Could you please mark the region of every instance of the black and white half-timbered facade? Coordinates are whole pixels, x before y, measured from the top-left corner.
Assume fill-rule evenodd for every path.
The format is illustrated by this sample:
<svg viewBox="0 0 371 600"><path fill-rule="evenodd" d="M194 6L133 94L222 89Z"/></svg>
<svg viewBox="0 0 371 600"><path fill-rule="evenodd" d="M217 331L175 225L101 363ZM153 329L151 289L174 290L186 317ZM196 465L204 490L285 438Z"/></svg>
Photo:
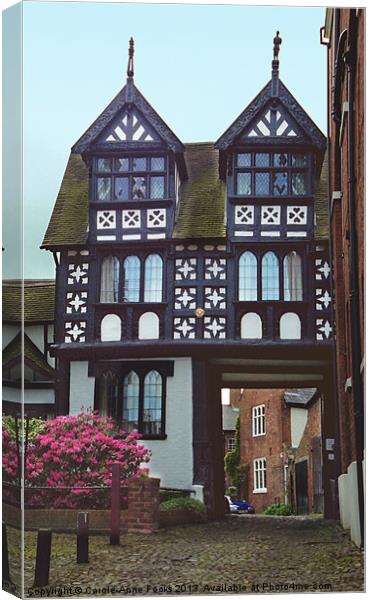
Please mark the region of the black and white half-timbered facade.
<svg viewBox="0 0 371 600"><path fill-rule="evenodd" d="M56 264L56 307L55 340L49 349L57 359L56 410L60 415L94 409L119 419L127 430L138 430L152 453L151 474L161 477L162 486L195 489L215 514L222 509L224 479L220 387L329 387L332 339L330 269L327 248L327 218L324 161L326 139L278 77L280 37L276 36L271 80L215 143L182 144L134 84L133 45L130 41L127 83L73 147L42 247L53 252ZM333 437L329 412L327 436Z"/></svg>

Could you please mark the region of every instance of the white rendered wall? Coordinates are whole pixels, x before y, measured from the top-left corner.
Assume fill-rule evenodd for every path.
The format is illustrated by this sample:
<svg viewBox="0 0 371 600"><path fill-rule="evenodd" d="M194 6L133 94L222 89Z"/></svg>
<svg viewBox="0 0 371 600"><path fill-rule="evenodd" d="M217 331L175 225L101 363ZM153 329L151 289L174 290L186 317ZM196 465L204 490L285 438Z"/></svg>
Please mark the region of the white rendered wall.
<svg viewBox="0 0 371 600"><path fill-rule="evenodd" d="M175 358L174 363L174 377L167 377L166 418L166 424L165 431L168 437L164 440L143 440L141 443L152 452L151 460L148 464L151 476L161 478L161 487L186 488L192 488L193 474L193 451L192 440L193 436L192 425L193 416L192 397L192 362L190 358Z"/></svg>
<svg viewBox="0 0 371 600"><path fill-rule="evenodd" d="M306 426L308 413L308 409L298 408L290 408L291 433L291 445L296 449L299 445Z"/></svg>
<svg viewBox="0 0 371 600"><path fill-rule="evenodd" d="M348 474L342 474L338 479L339 506L340 521L344 529L350 529L350 515L349 510L348 487Z"/></svg>
<svg viewBox="0 0 371 600"><path fill-rule="evenodd" d="M25 325L25 332L31 340L38 348L44 354L44 325Z"/></svg>
<svg viewBox="0 0 371 600"><path fill-rule="evenodd" d="M54 394L54 389L24 389L24 398L25 404L49 404L53 405L55 401ZM10 402L21 403L21 390L17 388L2 386L2 400Z"/></svg>
<svg viewBox="0 0 371 600"><path fill-rule="evenodd" d="M353 542L359 547L361 542L360 521L359 514L357 474L357 463L354 461L348 466L347 473L343 474L338 478L339 498L339 509L341 522L344 529L350 529L350 535Z"/></svg>
<svg viewBox="0 0 371 600"><path fill-rule="evenodd" d="M70 366L70 413L68 414L75 415L84 412L92 411L94 408L94 399L95 377L88 377L88 361L71 361Z"/></svg>
<svg viewBox="0 0 371 600"><path fill-rule="evenodd" d="M2 349L4 349L13 339L18 334L20 330L20 326L16 325L7 324L3 324L2 327Z"/></svg>

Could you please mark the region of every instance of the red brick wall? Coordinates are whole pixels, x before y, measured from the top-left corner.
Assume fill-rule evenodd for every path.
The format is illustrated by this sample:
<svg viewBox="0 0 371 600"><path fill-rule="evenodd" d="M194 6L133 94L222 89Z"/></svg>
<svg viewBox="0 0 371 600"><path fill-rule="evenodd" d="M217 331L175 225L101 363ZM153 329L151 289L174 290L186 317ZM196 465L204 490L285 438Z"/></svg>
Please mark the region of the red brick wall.
<svg viewBox="0 0 371 600"><path fill-rule="evenodd" d="M268 390L260 389L258 390L244 390L242 394L237 390L231 390L231 403L240 409L241 464L246 466L247 479L245 490L246 498L255 506L256 512L260 512L269 505L276 502L284 502L285 495L284 484L284 463L283 442L290 443L290 413L283 400L283 390ZM253 459L266 457L267 477L267 493L254 493L253 468ZM265 404L266 424L266 435L256 437L252 437L252 408L261 404Z"/></svg>
<svg viewBox="0 0 371 600"><path fill-rule="evenodd" d="M344 118L342 131L340 137L340 123L336 123L332 117L333 105L334 64L338 37L342 31L349 29L350 10L345 8L339 10L340 19L336 34L335 21L332 26L332 35L328 55L328 77L330 94L328 100L330 151L329 155L330 171L330 199L333 191L342 191L342 198L334 203L331 218L331 231L334 279L336 338L337 397L339 414L339 427L341 471L345 472L349 463L356 459L355 403L352 389L345 390L346 382L352 375L353 368L351 361L353 343L360 343L362 349L364 344L364 333L363 325L353 340L350 330L350 259L349 232L349 206L348 183L349 176L348 153L348 119ZM355 125L355 187L357 242L358 253L359 313L362 323L364 316L364 163L364 10L358 10L357 60L354 111ZM347 77L346 72L341 82L339 107L342 108L344 102L348 101ZM355 365L354 369L359 369L361 365ZM340 153L336 152L340 144Z"/></svg>
<svg viewBox="0 0 371 600"><path fill-rule="evenodd" d="M160 480L155 478L140 478L130 479L128 483L128 503L127 526L129 532L151 533L157 529L159 525L159 494Z"/></svg>

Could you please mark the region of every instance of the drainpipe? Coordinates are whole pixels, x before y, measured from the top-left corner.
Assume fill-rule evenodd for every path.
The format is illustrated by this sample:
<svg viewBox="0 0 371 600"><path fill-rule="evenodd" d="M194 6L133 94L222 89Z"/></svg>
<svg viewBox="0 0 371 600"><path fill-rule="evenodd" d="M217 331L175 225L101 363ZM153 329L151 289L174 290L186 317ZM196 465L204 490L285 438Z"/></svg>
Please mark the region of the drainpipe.
<svg viewBox="0 0 371 600"><path fill-rule="evenodd" d="M359 313L359 284L358 275L359 269L358 262L355 195L355 159L354 154L355 142L354 101L355 73L356 69L358 21L355 9L350 9L348 47L345 56L348 84L348 101L349 105L348 120L348 163L349 167L348 182L349 214L349 242L350 264L350 320L351 338L352 382L355 410L356 440L356 450L358 493L360 526L361 534L361 547L364 547L364 493L362 464L364 447L364 392L360 373L361 357L361 352L359 340L359 334L362 326Z"/></svg>

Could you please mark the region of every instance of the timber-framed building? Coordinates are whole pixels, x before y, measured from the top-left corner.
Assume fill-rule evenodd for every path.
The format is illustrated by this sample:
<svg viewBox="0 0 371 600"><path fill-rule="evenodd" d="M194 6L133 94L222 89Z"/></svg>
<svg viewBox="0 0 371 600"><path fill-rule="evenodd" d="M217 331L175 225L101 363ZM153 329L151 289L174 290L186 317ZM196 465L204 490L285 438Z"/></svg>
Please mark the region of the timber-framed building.
<svg viewBox="0 0 371 600"><path fill-rule="evenodd" d="M279 78L279 50L281 39L276 33L271 79L216 142L183 144L134 85L134 45L131 39L126 84L73 147L42 247L53 252L56 266L55 342L49 348L57 360L56 410L59 415L94 409L119 419L127 430L137 429L152 452L151 471L166 487L194 488L214 515L223 511L224 486L220 387L319 387L327 398L323 434L333 441L336 436L331 397L332 320L326 196L325 137ZM324 450L325 490L325 512L334 514L335 499L330 482L336 469L336 450L332 444L331 453Z"/></svg>

